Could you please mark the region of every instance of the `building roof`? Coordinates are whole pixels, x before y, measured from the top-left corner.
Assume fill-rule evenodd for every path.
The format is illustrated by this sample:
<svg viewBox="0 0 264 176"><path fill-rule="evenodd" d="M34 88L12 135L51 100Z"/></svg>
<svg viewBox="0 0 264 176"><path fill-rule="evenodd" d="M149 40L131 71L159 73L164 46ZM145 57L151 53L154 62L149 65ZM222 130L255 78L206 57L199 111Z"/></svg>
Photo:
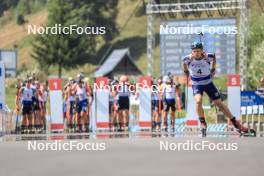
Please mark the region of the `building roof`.
<svg viewBox="0 0 264 176"><path fill-rule="evenodd" d="M135 64L130 56L128 47L124 49L115 49L109 56L106 60L101 66L94 74L95 78L96 77L104 76L112 72L116 67L125 57L125 56L129 56L126 58L129 59L132 64L137 68L136 64Z"/></svg>

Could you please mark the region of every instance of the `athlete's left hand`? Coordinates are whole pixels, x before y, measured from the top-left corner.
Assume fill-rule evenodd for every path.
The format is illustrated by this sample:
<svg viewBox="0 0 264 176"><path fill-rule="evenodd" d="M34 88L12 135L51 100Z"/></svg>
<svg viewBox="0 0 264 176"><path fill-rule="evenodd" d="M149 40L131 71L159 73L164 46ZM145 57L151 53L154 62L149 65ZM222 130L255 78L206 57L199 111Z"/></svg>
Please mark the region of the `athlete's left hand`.
<svg viewBox="0 0 264 176"><path fill-rule="evenodd" d="M203 58L207 59L208 57L207 53L205 52L203 52L202 55Z"/></svg>

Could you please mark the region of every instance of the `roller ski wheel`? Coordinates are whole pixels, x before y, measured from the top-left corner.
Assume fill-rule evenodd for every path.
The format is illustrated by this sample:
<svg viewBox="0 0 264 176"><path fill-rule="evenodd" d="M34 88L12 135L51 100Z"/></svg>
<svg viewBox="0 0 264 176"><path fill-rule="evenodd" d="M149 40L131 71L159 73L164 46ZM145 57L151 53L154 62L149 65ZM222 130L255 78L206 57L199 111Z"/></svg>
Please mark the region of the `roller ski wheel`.
<svg viewBox="0 0 264 176"><path fill-rule="evenodd" d="M203 128L201 129L202 137L206 137L207 133L206 135L206 128Z"/></svg>

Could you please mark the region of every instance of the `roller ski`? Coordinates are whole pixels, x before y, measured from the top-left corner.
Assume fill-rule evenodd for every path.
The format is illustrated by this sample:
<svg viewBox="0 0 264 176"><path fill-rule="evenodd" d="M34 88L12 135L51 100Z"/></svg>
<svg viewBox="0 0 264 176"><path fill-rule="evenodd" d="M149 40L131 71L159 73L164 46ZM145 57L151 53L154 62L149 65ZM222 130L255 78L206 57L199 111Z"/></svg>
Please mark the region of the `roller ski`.
<svg viewBox="0 0 264 176"><path fill-rule="evenodd" d="M253 129L248 129L248 128L243 126L240 122L235 119L235 117L231 119L231 121L233 125L236 129L240 135L240 136L251 137L256 137L256 131Z"/></svg>
<svg viewBox="0 0 264 176"><path fill-rule="evenodd" d="M240 136L251 137L256 137L256 133L254 129L249 129L248 132L244 133L246 132L240 132Z"/></svg>

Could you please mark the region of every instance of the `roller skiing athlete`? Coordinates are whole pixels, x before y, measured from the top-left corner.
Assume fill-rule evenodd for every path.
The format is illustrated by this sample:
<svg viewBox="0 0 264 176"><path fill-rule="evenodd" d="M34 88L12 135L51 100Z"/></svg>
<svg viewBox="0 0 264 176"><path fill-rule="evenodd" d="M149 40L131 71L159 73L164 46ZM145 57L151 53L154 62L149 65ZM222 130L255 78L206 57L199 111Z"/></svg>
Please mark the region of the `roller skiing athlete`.
<svg viewBox="0 0 264 176"><path fill-rule="evenodd" d="M200 42L194 42L191 46L192 52L188 55L183 58L183 66L184 72L188 78L190 76L192 83L193 94L196 104L196 111L199 117L199 120L201 124L201 128L202 136L205 137L206 135L207 124L205 119L204 112L202 107L203 93L205 92L210 98L217 107L223 112L225 116L229 118L233 125L241 135L246 136L256 136L255 130L244 127L231 113L227 106L222 102L219 91L212 81L212 79L215 73L215 69L216 61L215 54L209 53L205 53L203 50L203 44Z"/></svg>

